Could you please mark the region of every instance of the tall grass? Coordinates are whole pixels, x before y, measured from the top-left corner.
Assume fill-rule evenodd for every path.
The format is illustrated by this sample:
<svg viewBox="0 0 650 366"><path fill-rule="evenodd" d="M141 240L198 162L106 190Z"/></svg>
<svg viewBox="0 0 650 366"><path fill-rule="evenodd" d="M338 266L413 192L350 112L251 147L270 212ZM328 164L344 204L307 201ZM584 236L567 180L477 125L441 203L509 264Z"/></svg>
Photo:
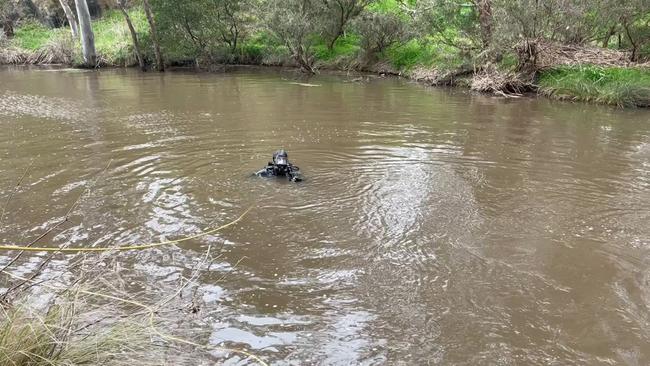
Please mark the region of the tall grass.
<svg viewBox="0 0 650 366"><path fill-rule="evenodd" d="M634 106L645 107L650 107L650 70L641 68L598 67L594 66L577 66L573 67L561 67L542 72L539 76L538 81L541 93L559 99L593 102L628 107Z"/></svg>
<svg viewBox="0 0 650 366"><path fill-rule="evenodd" d="M95 34L95 44L97 52L101 59L108 65L125 66L132 66L137 64L137 59L134 54L131 36L123 16L119 11L112 10L106 12L103 17L93 22L93 30ZM146 46L149 40L148 25L144 11L140 8L133 8L128 11L139 38L143 44L143 50L147 50Z"/></svg>
<svg viewBox="0 0 650 366"><path fill-rule="evenodd" d="M72 290L65 296L57 296L53 302L43 307L37 308L30 306L35 300L26 297L0 310L0 365L26 366L75 365L96 365L109 363L115 365L144 364L135 360L143 357L146 345L150 343L148 335L144 332L145 328L134 323L117 322L110 325L92 326L97 324L81 311L85 306L83 302Z"/></svg>
<svg viewBox="0 0 650 366"><path fill-rule="evenodd" d="M15 50L12 54L5 52L4 59L29 63L72 63L81 62L80 45L78 41L72 42L68 27L50 29L36 22L26 22L17 27L14 38L8 44ZM116 66L132 66L138 63L133 51L131 36L123 16L116 10L106 11L103 17L93 22L93 30L95 38L95 45L100 62L107 65ZM141 8L133 8L128 11L141 41L145 47L149 40L148 27L145 15ZM24 58L9 57L17 53L27 54Z"/></svg>
<svg viewBox="0 0 650 366"><path fill-rule="evenodd" d="M52 29L34 21L30 21L20 25L15 31L15 35L12 41L13 46L29 51L36 51L42 48L51 40L58 37L61 33L67 31L62 28L56 29Z"/></svg>

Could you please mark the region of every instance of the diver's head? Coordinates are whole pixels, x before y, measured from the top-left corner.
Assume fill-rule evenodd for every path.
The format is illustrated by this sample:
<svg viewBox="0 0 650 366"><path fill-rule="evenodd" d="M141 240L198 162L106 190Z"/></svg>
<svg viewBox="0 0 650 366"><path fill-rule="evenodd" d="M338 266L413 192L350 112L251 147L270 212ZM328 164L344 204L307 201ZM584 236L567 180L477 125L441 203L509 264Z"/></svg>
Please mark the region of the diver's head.
<svg viewBox="0 0 650 366"><path fill-rule="evenodd" d="M273 163L278 166L285 167L288 165L288 155L284 148L273 153Z"/></svg>

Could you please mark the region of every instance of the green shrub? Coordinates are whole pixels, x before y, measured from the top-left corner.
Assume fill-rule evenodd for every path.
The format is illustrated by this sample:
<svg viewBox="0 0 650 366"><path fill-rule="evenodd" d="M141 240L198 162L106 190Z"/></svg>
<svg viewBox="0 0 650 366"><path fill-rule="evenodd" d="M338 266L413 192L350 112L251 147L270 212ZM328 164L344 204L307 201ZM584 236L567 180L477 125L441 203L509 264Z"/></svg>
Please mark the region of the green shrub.
<svg viewBox="0 0 650 366"><path fill-rule="evenodd" d="M317 43L313 46L314 54L317 60L328 61L343 57L354 56L359 50L360 37L355 34L349 33L339 38L335 43L334 46L330 51L327 46L324 40L319 39Z"/></svg>
<svg viewBox="0 0 650 366"><path fill-rule="evenodd" d="M400 70L407 70L412 68L419 63L425 58L423 54L425 52L424 48L418 40L413 39L406 43L392 46L386 52L386 56L394 67Z"/></svg>
<svg viewBox="0 0 650 366"><path fill-rule="evenodd" d="M289 59L290 55L286 47L278 39L268 32L261 31L254 34L250 37L244 40L240 47L240 51L241 55L238 61L243 63L260 64L280 64Z"/></svg>
<svg viewBox="0 0 650 366"><path fill-rule="evenodd" d="M462 56L458 50L453 47L438 43L433 38L424 39L424 41L413 39L406 43L393 45L385 52L385 56L396 69L404 71L408 71L417 66L428 68L434 67L440 70L451 70L460 68L467 62Z"/></svg>

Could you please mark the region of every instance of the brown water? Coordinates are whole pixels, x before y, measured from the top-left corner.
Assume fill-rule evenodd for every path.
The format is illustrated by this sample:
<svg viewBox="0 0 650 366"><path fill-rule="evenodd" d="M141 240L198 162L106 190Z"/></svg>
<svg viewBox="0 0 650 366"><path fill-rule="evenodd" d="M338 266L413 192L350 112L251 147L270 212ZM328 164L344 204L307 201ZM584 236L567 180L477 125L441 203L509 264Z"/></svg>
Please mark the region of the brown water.
<svg viewBox="0 0 650 366"><path fill-rule="evenodd" d="M246 348L273 364L366 365L386 364L555 365L650 364L650 112L528 99L506 100L447 90L429 89L400 80L374 78L360 83L330 74L303 81L290 72L244 70L223 74L168 73L163 75L120 70L100 71L5 69L0 70L0 195L4 203L28 165L34 163L2 220L2 243L26 243L62 217L86 186L92 186L67 224L57 229L45 243L98 246L156 241L200 232L205 226L230 222L251 205L256 206L237 228L177 246L119 254L122 274L135 290L157 300L194 267L210 243L222 254L211 266L200 271L198 294L201 316L179 315L178 324L192 328L183 334L200 343ZM302 168L306 180L299 184L251 177L279 146L287 149L291 160ZM14 270L18 274L29 273L42 255L38 253ZM229 364L246 364L235 356L215 355L215 360ZM60 256L55 264L65 271L67 256ZM8 262L9 253L0 253L0 264Z"/></svg>

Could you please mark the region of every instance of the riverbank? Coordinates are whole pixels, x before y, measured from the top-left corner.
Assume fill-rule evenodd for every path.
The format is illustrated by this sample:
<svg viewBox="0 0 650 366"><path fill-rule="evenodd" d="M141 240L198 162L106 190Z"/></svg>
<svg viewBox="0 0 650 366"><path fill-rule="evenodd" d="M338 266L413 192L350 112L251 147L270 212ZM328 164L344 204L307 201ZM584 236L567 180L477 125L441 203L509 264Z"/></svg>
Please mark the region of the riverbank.
<svg viewBox="0 0 650 366"><path fill-rule="evenodd" d="M339 38L330 49L321 39L313 47L315 69L366 72L397 75L433 86L450 86L468 88L475 91L509 97L532 93L556 99L613 105L621 107L650 107L650 66L629 64L624 53L594 47L586 49L591 52L574 52L573 59L560 61L545 55L546 60L553 59L540 67L533 65L523 74L520 69L523 62L516 52L504 55L499 63L482 63L469 59L454 47L415 40L391 46L370 61L363 53L359 38L352 33ZM50 29L36 22L28 22L17 28L13 39L0 41L0 64L29 64L40 65L61 64L74 67L82 66L81 48L71 38L67 28ZM182 49L166 49L167 64L174 66L189 66L211 71L223 64L298 67L287 48L265 33L261 32L249 37L235 52L217 52L209 57L191 57ZM111 11L93 22L98 58L100 67L136 67L137 63L128 29L121 15L116 11ZM154 59L145 14L140 8L129 9L129 14L145 51L143 57L151 65ZM608 61L599 63L599 58Z"/></svg>
<svg viewBox="0 0 650 366"><path fill-rule="evenodd" d="M540 94L556 99L591 102L603 104L616 105L622 107L650 107L650 71L646 68L597 67L588 65L580 67L559 67L540 74L538 81Z"/></svg>

